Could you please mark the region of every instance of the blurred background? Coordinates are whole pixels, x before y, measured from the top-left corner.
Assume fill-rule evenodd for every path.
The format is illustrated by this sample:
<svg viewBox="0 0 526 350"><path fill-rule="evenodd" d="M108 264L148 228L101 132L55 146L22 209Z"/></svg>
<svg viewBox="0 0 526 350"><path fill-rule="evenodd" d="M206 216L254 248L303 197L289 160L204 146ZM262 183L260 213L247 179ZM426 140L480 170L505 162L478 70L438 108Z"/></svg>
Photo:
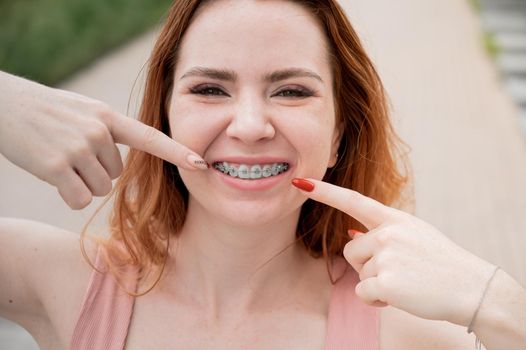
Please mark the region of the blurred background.
<svg viewBox="0 0 526 350"><path fill-rule="evenodd" d="M340 0L377 67L389 94L395 128L412 149L409 156L412 164L416 215L434 225L459 245L493 263L499 265L526 287L526 0ZM163 0L34 0L30 1L0 1L0 69L56 87L76 92L104 101L120 112L135 118L144 80L144 67L160 24L171 2ZM0 155L0 216L32 219L79 232L103 199L97 197L86 209L72 212L62 200L55 188L18 168ZM0 318L0 349L39 349L24 329ZM112 203L111 199L91 225L91 231L104 232L108 213ZM127 151L126 147L118 145L124 158Z"/></svg>

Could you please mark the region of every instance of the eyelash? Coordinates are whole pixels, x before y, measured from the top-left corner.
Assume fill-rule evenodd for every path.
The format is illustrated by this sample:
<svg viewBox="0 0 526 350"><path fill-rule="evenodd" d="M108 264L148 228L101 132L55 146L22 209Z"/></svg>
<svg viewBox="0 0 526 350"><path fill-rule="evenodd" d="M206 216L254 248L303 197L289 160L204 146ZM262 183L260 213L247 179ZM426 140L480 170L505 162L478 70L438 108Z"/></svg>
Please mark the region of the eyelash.
<svg viewBox="0 0 526 350"><path fill-rule="evenodd" d="M194 87L190 89L190 93L206 96L228 96L221 89L213 86L204 86L200 86ZM283 89L276 94L280 94L284 92L293 92L296 96L284 96L282 97L300 98L304 98L309 97L314 95L314 92L308 89L302 88L298 88L294 89ZM221 92L221 94L217 94L217 92Z"/></svg>

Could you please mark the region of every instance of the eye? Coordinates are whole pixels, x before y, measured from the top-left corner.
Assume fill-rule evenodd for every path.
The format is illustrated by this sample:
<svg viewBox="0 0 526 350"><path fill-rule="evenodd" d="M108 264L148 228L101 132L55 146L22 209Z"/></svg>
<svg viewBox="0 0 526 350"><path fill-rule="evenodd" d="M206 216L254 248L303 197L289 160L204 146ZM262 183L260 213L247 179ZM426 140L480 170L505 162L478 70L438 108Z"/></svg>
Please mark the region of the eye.
<svg viewBox="0 0 526 350"><path fill-rule="evenodd" d="M201 86L194 87L189 90L193 94L201 95L206 96L229 96L223 90L217 87L205 85L199 85Z"/></svg>
<svg viewBox="0 0 526 350"><path fill-rule="evenodd" d="M296 88L294 89L286 89L282 90L275 95L278 96L285 97L300 98L304 98L309 97L314 95L314 92L310 90L303 88Z"/></svg>

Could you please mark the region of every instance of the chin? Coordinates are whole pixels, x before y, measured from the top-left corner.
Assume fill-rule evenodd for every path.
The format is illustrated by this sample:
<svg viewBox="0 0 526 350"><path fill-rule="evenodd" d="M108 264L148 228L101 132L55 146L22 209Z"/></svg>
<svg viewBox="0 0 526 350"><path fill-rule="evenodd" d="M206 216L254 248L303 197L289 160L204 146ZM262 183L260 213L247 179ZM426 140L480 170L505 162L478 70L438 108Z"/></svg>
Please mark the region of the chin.
<svg viewBox="0 0 526 350"><path fill-rule="evenodd" d="M195 176L196 174L183 171L181 176L190 193L190 206L195 210L194 214L205 217L209 216L212 220L216 220L231 226L247 229L277 224L292 217L299 218L299 211L306 199L299 191L289 184L289 179L285 179L279 184L270 190L258 191L242 191L225 186L219 182L221 186L217 186L217 182L211 182L206 176Z"/></svg>
<svg viewBox="0 0 526 350"><path fill-rule="evenodd" d="M201 216L209 216L215 220L221 221L230 226L245 229L258 228L269 225L274 225L287 219L299 212L303 201L303 198L288 198L281 196L278 198L243 199L235 198L227 198L215 196L210 196L202 198L198 195L192 196L191 201L195 201L196 208Z"/></svg>
<svg viewBox="0 0 526 350"><path fill-rule="evenodd" d="M283 198L279 198L272 200L267 199L265 200L238 200L234 202L228 201L215 206L213 211L215 215L233 226L244 228L258 227L275 224L284 220L292 215L301 208L301 203L293 203Z"/></svg>

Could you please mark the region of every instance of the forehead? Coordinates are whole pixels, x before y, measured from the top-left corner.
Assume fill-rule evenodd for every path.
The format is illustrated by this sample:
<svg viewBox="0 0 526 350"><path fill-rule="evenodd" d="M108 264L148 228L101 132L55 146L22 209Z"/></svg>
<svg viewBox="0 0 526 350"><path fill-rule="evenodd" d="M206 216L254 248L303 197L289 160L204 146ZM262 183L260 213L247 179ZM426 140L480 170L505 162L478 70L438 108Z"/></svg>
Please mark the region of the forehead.
<svg viewBox="0 0 526 350"><path fill-rule="evenodd" d="M176 71L176 75L180 75L192 66L204 66L218 68L232 68L241 74L267 71L292 66L311 69L322 75L329 75L329 64L326 38L317 20L307 9L290 1L280 0L213 0L199 9L182 39Z"/></svg>

